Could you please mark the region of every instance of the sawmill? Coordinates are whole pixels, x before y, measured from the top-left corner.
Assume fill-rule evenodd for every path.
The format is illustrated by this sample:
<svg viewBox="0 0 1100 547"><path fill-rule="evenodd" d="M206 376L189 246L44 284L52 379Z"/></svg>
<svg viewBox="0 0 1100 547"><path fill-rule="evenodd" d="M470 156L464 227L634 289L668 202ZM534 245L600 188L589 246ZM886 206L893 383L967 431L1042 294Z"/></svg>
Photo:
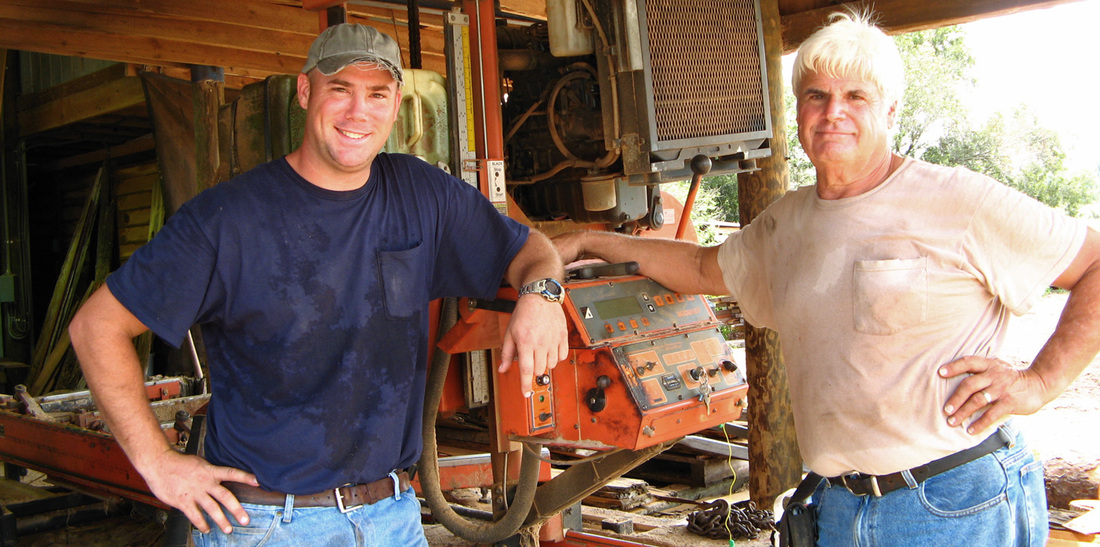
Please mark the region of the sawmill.
<svg viewBox="0 0 1100 547"><path fill-rule="evenodd" d="M80 305L190 198L255 167L285 156L301 145L305 115L297 96L298 76L314 38L330 26L351 22L373 27L399 43L405 75L399 116L383 151L416 156L477 189L502 214L551 236L581 229L696 241L693 198L707 175L737 176L742 222L748 222L787 190L787 133L781 60L837 10L862 4L832 0L245 0L226 2L211 0L0 0L0 206L3 210L0 300L0 454L6 480L46 483L29 501L4 502L0 538L6 546L36 532L125 512L156 530L156 544L185 545L188 521L154 495L110 433L84 380L66 328ZM570 358L535 380L531 397L521 394L518 368L499 372L503 334L518 293L504 284L495 299L461 298L432 301L423 457L414 480L425 523L471 543L559 545L634 545L629 530L660 527L660 519L631 522L586 508L711 507L701 499L738 492L745 514L768 509L803 476L777 333L745 324L733 298L676 293L639 274L635 263L589 264L570 270L562 285ZM195 325L178 349L147 332L133 341L145 367L147 396L170 444L181 453L197 453L211 387L201 325ZM884 30L894 35L1058 5L1066 0L883 0L872 6ZM458 492L477 492L478 509L457 503ZM674 197L668 185L688 181L687 199ZM749 538L769 539L766 518Z"/></svg>

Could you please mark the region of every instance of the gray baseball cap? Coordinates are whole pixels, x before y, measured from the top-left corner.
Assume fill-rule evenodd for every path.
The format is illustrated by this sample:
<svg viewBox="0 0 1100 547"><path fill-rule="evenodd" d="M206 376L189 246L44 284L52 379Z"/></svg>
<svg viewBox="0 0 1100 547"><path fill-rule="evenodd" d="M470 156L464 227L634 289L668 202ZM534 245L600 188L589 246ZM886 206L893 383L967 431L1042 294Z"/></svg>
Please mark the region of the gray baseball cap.
<svg viewBox="0 0 1100 547"><path fill-rule="evenodd" d="M371 62L387 68L399 83L403 83L403 74L401 66L401 53L398 44L387 35L370 26L350 23L342 23L327 28L316 38L311 47L301 73L307 73L315 67L324 75L329 76L356 62Z"/></svg>

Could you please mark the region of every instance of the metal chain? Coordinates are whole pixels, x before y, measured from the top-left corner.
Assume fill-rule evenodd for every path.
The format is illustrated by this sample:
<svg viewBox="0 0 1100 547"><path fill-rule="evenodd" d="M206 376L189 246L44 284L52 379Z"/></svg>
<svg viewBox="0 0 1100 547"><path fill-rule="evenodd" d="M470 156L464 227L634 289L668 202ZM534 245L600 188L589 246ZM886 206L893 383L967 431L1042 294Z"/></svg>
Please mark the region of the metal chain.
<svg viewBox="0 0 1100 547"><path fill-rule="evenodd" d="M742 502L736 504L731 508L725 500L719 499L707 505L701 510L690 513L687 518L687 531L713 539L756 539L762 529L775 530L772 511L758 509L752 501Z"/></svg>

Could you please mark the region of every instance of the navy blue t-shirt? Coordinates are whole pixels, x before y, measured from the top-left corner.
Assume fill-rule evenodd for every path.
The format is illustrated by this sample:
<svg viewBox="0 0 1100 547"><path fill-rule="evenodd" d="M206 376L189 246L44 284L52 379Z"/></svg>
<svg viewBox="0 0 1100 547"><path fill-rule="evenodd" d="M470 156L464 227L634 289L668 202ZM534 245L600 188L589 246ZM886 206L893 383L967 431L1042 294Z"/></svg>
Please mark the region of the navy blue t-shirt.
<svg viewBox="0 0 1100 547"><path fill-rule="evenodd" d="M346 193L320 189L299 176L284 159L268 163L201 193L181 207L154 239L137 251L106 283L116 298L158 336L178 347L192 323L201 325L208 356L212 396L208 411L205 456L211 463L253 471L264 488L295 494L313 493L347 483L369 482L417 462L421 451L421 428L428 345L428 302L444 296L493 297L508 264L527 240L528 228L500 214L477 190L412 156L379 154L366 186Z"/></svg>

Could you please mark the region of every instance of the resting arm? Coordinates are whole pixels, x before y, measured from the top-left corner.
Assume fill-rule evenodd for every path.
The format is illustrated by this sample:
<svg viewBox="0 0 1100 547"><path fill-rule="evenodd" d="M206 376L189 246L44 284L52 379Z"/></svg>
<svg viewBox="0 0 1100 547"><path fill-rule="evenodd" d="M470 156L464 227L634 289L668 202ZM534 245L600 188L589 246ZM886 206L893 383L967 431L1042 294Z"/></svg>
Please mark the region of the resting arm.
<svg viewBox="0 0 1100 547"><path fill-rule="evenodd" d="M562 304L548 301L542 295L528 294L519 298L504 336L499 372L507 371L513 361L518 361L522 388L524 396L530 396L532 392L531 384L534 376L543 374L568 357L568 340ZM517 290L525 284L548 277L560 281L564 280L564 271L559 257L549 239L540 232L531 229L527 241L511 262L505 272L505 279Z"/></svg>
<svg viewBox="0 0 1100 547"><path fill-rule="evenodd" d="M70 324L69 332L86 380L112 433L154 494L162 501L181 510L196 527L205 533L210 529L202 515L204 510L226 534L233 530L218 504L224 505L242 525L248 523L248 516L237 500L220 482L229 481L257 485L255 477L241 470L214 466L199 457L180 454L170 446L149 404L144 385L144 374L132 342L133 338L148 329L116 299L104 284L83 305Z"/></svg>
<svg viewBox="0 0 1100 547"><path fill-rule="evenodd" d="M640 273L656 281L667 288L685 294L729 295L718 262L718 247L706 247L687 241L629 236L612 232L579 231L558 235L553 241L566 264L585 258L596 257L610 263L633 261L639 263Z"/></svg>
<svg viewBox="0 0 1100 547"><path fill-rule="evenodd" d="M941 367L940 375L948 378L968 373L972 375L965 379L948 400L944 410L950 425L961 426L977 411L988 406L986 413L967 428L970 433L977 434L1010 414L1031 414L1060 395L1100 351L1100 233L1089 229L1083 246L1071 264L1054 282L1055 286L1071 291L1054 332L1027 369L1015 370L1000 360L977 357L965 357Z"/></svg>

